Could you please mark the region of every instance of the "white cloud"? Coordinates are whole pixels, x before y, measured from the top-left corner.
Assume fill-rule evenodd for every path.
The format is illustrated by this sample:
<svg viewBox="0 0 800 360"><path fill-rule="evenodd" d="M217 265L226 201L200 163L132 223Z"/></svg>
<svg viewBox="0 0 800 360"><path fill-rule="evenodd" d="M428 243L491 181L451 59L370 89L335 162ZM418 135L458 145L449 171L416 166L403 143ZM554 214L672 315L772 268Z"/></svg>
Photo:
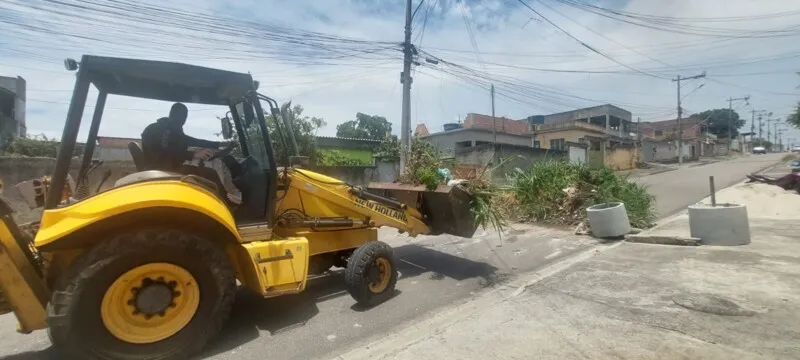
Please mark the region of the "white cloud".
<svg viewBox="0 0 800 360"><path fill-rule="evenodd" d="M72 86L73 74L64 71L60 59L90 54L170 60L251 73L262 83L261 91L281 102L290 100L305 107L306 114L324 118L329 126L321 132L333 136L336 124L352 119L357 111L386 116L399 131L401 92L399 76L402 66L399 51L381 52L372 59L315 59L332 65L308 65L314 56L300 57L299 48L264 39L282 34L252 32L235 37L225 34L225 28L212 23L205 34L198 29L109 21L102 23L35 10L41 1L11 0L0 5L0 30L15 37L0 40L0 75L22 75L28 82L28 133L60 136ZM471 26L486 69L493 76L542 85L539 95L531 88L510 87L498 80L497 115L518 118L594 104L568 95L617 104L648 121L675 117L675 82L633 74L583 74L531 71L520 68L537 68L565 70L633 71L593 53L513 1L484 1L426 0L415 19L415 39L428 5L436 4L429 16L420 48L444 59L480 71L463 16ZM684 95L703 83L707 84L684 99L684 108L690 111L727 107L726 98L751 95L752 108L768 110L783 116L800 97L797 58L767 61L781 56L800 55L798 36L764 39L721 40L643 29L546 1L573 22L534 1L527 1L543 15L586 43L626 65L666 78L708 71L709 79L685 83ZM196 18L234 18L365 40L402 42L403 0L258 1L182 0L168 5ZM490 113L489 89L482 89L429 67L417 68L412 90L412 125L423 121L433 130L469 112ZM671 1L628 0L622 9L633 12L677 17L743 17L800 10L800 3L777 0L745 0ZM109 97L101 134L137 137L149 122L167 113L170 104L137 99ZM757 21L699 22L697 26L741 29L755 31L786 28L800 25L800 14ZM225 110L209 111L209 106L197 105L192 107L187 132L211 138L218 129L214 117ZM49 33L23 28L3 20L12 13L18 21L36 25L45 17ZM750 107L741 107L739 112L748 120ZM92 109L87 107L84 118L89 119ZM599 1L600 6L613 6L609 2ZM768 73L760 75L731 76L727 75ZM508 94L519 99L522 103L507 98ZM161 5L151 0L141 4ZM89 40L75 35L91 35Z"/></svg>

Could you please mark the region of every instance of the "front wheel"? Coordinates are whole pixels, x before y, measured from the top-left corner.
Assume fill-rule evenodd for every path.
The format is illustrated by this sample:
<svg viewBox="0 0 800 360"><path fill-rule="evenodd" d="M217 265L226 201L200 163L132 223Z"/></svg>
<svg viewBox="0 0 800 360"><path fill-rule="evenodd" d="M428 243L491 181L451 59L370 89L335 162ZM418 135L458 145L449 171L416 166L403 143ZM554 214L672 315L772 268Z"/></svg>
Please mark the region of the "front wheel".
<svg viewBox="0 0 800 360"><path fill-rule="evenodd" d="M68 359L138 359L157 360L184 359L196 353L220 330L232 307L235 289L235 277L223 251L201 237L175 229L152 229L121 234L90 249L76 259L56 285L47 310L50 337L56 348Z"/></svg>
<svg viewBox="0 0 800 360"><path fill-rule="evenodd" d="M357 248L350 257L345 272L345 280L349 294L360 304L367 306L373 306L385 301L392 297L394 293L398 275L393 250L388 244L378 241L370 241Z"/></svg>

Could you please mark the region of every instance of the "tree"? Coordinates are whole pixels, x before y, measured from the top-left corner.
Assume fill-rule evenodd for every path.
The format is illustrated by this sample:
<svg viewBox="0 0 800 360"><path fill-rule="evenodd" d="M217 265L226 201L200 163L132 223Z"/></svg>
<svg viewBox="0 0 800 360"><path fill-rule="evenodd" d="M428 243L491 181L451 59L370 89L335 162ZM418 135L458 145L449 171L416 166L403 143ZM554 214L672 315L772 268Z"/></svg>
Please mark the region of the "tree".
<svg viewBox="0 0 800 360"><path fill-rule="evenodd" d="M400 153L400 149L399 142L397 137L393 135L388 137L384 139L374 151L375 154L379 159L387 161L395 160L399 159Z"/></svg>
<svg viewBox="0 0 800 360"><path fill-rule="evenodd" d="M319 155L317 149L316 139L315 136L318 129L326 125L325 121L321 118L305 116L302 115L304 108L299 104L293 106L288 113L300 156L308 156L312 162L316 160ZM274 145L277 161L281 164L288 155L294 155L289 152L290 150L284 147L284 143L278 137L279 135L275 128L275 124L270 115L267 123ZM288 135L284 134L286 146L290 147Z"/></svg>
<svg viewBox="0 0 800 360"><path fill-rule="evenodd" d="M385 117L374 115L369 115L358 112L355 120L348 121L337 126L337 137L364 139L384 140L391 132L392 124L387 121Z"/></svg>
<svg viewBox="0 0 800 360"><path fill-rule="evenodd" d="M799 101L796 107L795 106L794 112L787 117L786 122L793 126L797 128L800 128L800 103Z"/></svg>
<svg viewBox="0 0 800 360"><path fill-rule="evenodd" d="M738 129L744 126L746 121L740 118L739 114L735 111L730 109L710 109L693 116L703 119L707 119L708 132L713 134L720 138L728 138L729 134L729 122L732 126L730 128L730 134L734 137L738 136L739 132Z"/></svg>
<svg viewBox="0 0 800 360"><path fill-rule="evenodd" d="M325 121L321 118L304 116L302 114L304 110L302 106L298 104L293 107L287 114L291 119L293 131L298 146L298 150L301 156L308 156L313 163L320 155L317 149L315 135L317 130L326 125ZM276 157L276 161L279 165L286 166L285 161L290 154L285 146L290 146L288 137L284 133L282 138L276 127L271 115L265 115L267 127L269 131ZM259 142L263 140L258 124L254 122L244 130L248 135L248 141L253 142ZM232 135L231 141L238 143L238 135L235 131ZM231 153L235 156L242 156L241 150L237 148ZM280 116L277 121L281 121ZM284 126L279 127L283 130ZM283 125L283 121L279 124Z"/></svg>

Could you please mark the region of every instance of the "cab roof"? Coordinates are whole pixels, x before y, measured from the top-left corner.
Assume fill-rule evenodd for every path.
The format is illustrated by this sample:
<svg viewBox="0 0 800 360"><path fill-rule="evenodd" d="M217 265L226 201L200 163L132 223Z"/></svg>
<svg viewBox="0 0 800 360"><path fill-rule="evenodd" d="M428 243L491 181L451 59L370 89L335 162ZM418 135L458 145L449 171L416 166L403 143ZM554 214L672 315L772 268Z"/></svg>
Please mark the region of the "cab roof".
<svg viewBox="0 0 800 360"><path fill-rule="evenodd" d="M227 105L238 100L250 91L255 91L257 86L250 74L227 71L180 63L84 55L80 63L80 71L85 72L89 79L99 90L112 94L157 100L214 105Z"/></svg>

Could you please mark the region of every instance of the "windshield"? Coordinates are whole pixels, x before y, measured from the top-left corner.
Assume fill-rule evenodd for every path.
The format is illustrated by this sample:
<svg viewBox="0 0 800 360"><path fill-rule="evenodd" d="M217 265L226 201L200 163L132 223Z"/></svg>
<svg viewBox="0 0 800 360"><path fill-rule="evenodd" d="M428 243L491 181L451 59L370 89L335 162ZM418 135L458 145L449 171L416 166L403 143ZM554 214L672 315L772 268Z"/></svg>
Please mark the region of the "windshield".
<svg viewBox="0 0 800 360"><path fill-rule="evenodd" d="M269 169L269 157L264 139L266 137L261 128L260 123L265 121L256 119L256 115L253 106L250 102L245 100L235 105L236 115L240 119L235 122L236 126L236 132L239 139L239 148L237 152L243 156L249 156L258 162L259 167L265 170Z"/></svg>
<svg viewBox="0 0 800 360"><path fill-rule="evenodd" d="M796 160L791 163L791 166L796 167L800 167L800 160Z"/></svg>

